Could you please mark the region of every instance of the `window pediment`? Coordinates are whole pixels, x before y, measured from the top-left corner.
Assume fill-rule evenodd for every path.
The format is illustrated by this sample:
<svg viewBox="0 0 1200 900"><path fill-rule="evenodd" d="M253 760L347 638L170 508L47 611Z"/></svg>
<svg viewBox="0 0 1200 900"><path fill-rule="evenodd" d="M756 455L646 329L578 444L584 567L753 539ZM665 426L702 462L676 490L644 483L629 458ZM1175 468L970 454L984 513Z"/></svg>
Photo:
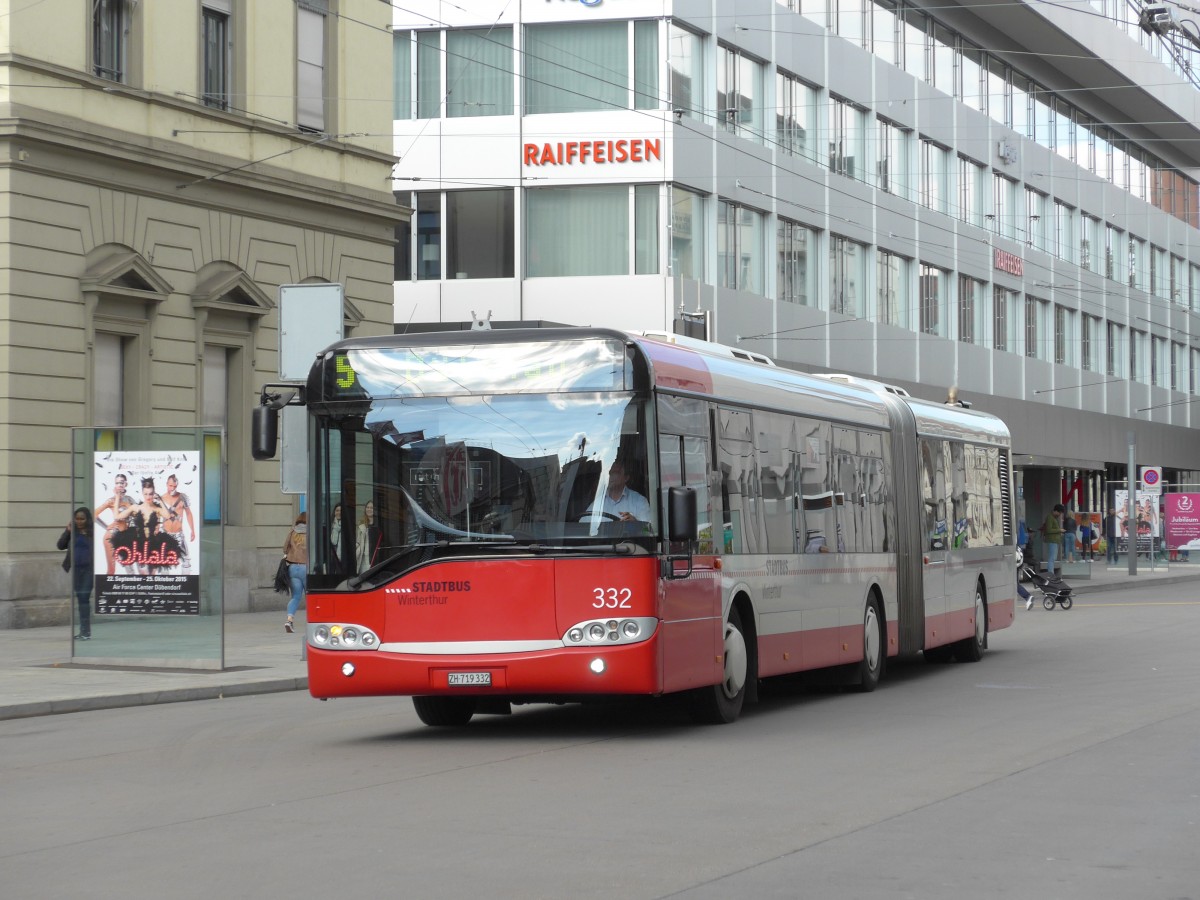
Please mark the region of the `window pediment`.
<svg viewBox="0 0 1200 900"><path fill-rule="evenodd" d="M197 285L191 296L193 307L255 318L265 317L276 304L244 271L229 263L213 263L201 270L198 276Z"/></svg>
<svg viewBox="0 0 1200 900"><path fill-rule="evenodd" d="M85 270L80 280L81 290L86 294L93 294L100 298L135 300L152 306L165 301L172 291L172 286L156 272L152 264L134 250L121 245L106 245L95 249L89 255Z"/></svg>

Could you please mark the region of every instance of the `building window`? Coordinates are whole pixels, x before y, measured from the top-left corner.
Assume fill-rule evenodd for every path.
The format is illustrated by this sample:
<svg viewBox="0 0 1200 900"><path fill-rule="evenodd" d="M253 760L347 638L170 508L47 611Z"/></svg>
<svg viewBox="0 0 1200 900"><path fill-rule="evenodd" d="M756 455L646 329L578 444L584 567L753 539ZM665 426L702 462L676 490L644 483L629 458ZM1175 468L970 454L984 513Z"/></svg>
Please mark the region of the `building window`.
<svg viewBox="0 0 1200 900"><path fill-rule="evenodd" d="M230 26L233 0L202 0L202 98L205 105L220 109L228 109L230 82L231 39Z"/></svg>
<svg viewBox="0 0 1200 900"><path fill-rule="evenodd" d="M693 279L697 281L704 281L704 197L699 194L677 186L671 186L671 252L670 273L673 277Z"/></svg>
<svg viewBox="0 0 1200 900"><path fill-rule="evenodd" d="M981 207L985 169L964 156L958 156L958 218L965 223L978 226L982 225L983 216Z"/></svg>
<svg viewBox="0 0 1200 900"><path fill-rule="evenodd" d="M413 75L412 70L412 49L413 33L409 31L393 31L393 119L398 120L408 120L413 118L412 101Z"/></svg>
<svg viewBox="0 0 1200 900"><path fill-rule="evenodd" d="M1080 368L1086 371L1099 371L1099 355L1098 351L1100 335L1099 331L1100 319L1086 314L1081 314L1080 351Z"/></svg>
<svg viewBox="0 0 1200 900"><path fill-rule="evenodd" d="M829 167L831 172L851 178L863 179L865 173L861 170L861 162L864 157L865 132L864 128L865 116L864 112L848 102L830 96L829 109Z"/></svg>
<svg viewBox="0 0 1200 900"><path fill-rule="evenodd" d="M462 279L487 278L511 278L514 274L514 190L509 188L483 190L453 191L446 194L447 278Z"/></svg>
<svg viewBox="0 0 1200 900"><path fill-rule="evenodd" d="M1149 337L1150 351L1150 384L1159 387L1166 387L1169 383L1169 363L1168 342L1165 338L1155 337Z"/></svg>
<svg viewBox="0 0 1200 900"><path fill-rule="evenodd" d="M1146 333L1137 329L1129 328L1128 332L1129 340L1129 356L1130 378L1135 381L1145 383L1149 381L1147 342L1147 337Z"/></svg>
<svg viewBox="0 0 1200 900"><path fill-rule="evenodd" d="M599 185L530 189L526 195L526 277L650 274L658 273L658 185ZM589 229L578 228L580 222L589 222Z"/></svg>
<svg viewBox="0 0 1200 900"><path fill-rule="evenodd" d="M878 157L876 163L876 171L877 185L880 190L900 197L908 197L909 169L909 147L911 140L911 131L880 117L877 121L877 139Z"/></svg>
<svg viewBox="0 0 1200 900"><path fill-rule="evenodd" d="M130 0L93 0L93 72L97 77L121 83L128 83L128 56L132 18L132 5Z"/></svg>
<svg viewBox="0 0 1200 900"><path fill-rule="evenodd" d="M876 253L877 265L877 303L876 320L880 323L904 327L908 327L907 316L909 292L908 287L909 260L896 254L880 249Z"/></svg>
<svg viewBox="0 0 1200 900"><path fill-rule="evenodd" d="M1080 266L1089 271L1096 271L1097 260L1094 254L1098 247L1097 243L1100 226L1099 220L1091 216L1084 214L1081 218L1080 256L1079 261Z"/></svg>
<svg viewBox="0 0 1200 900"><path fill-rule="evenodd" d="M1182 375L1186 364L1185 345L1175 342L1171 342L1170 349L1169 384L1171 390L1178 391L1182 383Z"/></svg>
<svg viewBox="0 0 1200 900"><path fill-rule="evenodd" d="M994 350L1017 353L1021 352L1020 342L1018 294L999 286L993 286L993 346Z"/></svg>
<svg viewBox="0 0 1200 900"><path fill-rule="evenodd" d="M657 21L617 22L559 23L531 25L525 28L524 60L525 64L524 93L525 113L534 114L658 107L658 54Z"/></svg>
<svg viewBox="0 0 1200 900"><path fill-rule="evenodd" d="M817 235L815 231L803 225L780 217L777 226L777 287L779 300L806 306L816 306L818 301L815 288L817 271L816 260Z"/></svg>
<svg viewBox="0 0 1200 900"><path fill-rule="evenodd" d="M718 121L730 132L762 143L764 134L764 67L762 63L745 55L739 50L722 45L718 49L717 82L717 109Z"/></svg>
<svg viewBox="0 0 1200 900"><path fill-rule="evenodd" d="M1109 279L1120 282L1125 280L1125 268L1128 257L1125 243L1124 232L1112 225L1106 225L1105 236L1105 276Z"/></svg>
<svg viewBox="0 0 1200 900"><path fill-rule="evenodd" d="M921 263L919 280L920 288L919 329L921 333L932 335L945 335L947 283L950 273L939 268Z"/></svg>
<svg viewBox="0 0 1200 900"><path fill-rule="evenodd" d="M897 33L899 20L896 3L891 0L875 0L870 5L868 13L871 27L871 48L875 55L887 62L899 66L904 64Z"/></svg>
<svg viewBox="0 0 1200 900"><path fill-rule="evenodd" d="M416 221L415 272L417 280L438 280L442 278L441 225L442 221L441 202L441 194L437 192L420 192L415 195L416 199L413 208Z"/></svg>
<svg viewBox="0 0 1200 900"><path fill-rule="evenodd" d="M92 425L99 429L117 428L125 424L125 402L128 361L127 349L132 340L121 335L96 331L93 342L93 377L91 381Z"/></svg>
<svg viewBox="0 0 1200 900"><path fill-rule="evenodd" d="M942 212L947 212L948 199L948 151L930 140L922 138L920 144L919 199L921 205Z"/></svg>
<svg viewBox="0 0 1200 900"><path fill-rule="evenodd" d="M929 65L926 77L928 83L947 94L956 97L955 82L956 69L955 50L955 36L948 28L931 20L932 27L927 37L927 47L929 47Z"/></svg>
<svg viewBox="0 0 1200 900"><path fill-rule="evenodd" d="M1128 244L1128 286L1137 289L1144 289L1147 283L1146 274L1146 243L1142 239L1130 236Z"/></svg>
<svg viewBox="0 0 1200 900"><path fill-rule="evenodd" d="M1026 240L1030 247L1043 251L1047 251L1046 236L1045 205L1046 196L1030 188L1026 188L1025 194L1026 204L1026 219L1027 223Z"/></svg>
<svg viewBox="0 0 1200 900"><path fill-rule="evenodd" d="M302 130L320 132L325 131L327 87L326 83L328 0L297 0L297 87L296 104L297 124Z"/></svg>
<svg viewBox="0 0 1200 900"><path fill-rule="evenodd" d="M1076 312L1059 304L1054 305L1054 363L1065 365L1075 365L1074 337L1078 332L1076 326Z"/></svg>
<svg viewBox="0 0 1200 900"><path fill-rule="evenodd" d="M717 228L718 286L759 294L763 294L764 258L763 249L764 215L758 211L721 199L718 204Z"/></svg>
<svg viewBox="0 0 1200 900"><path fill-rule="evenodd" d="M817 105L815 89L807 84L780 71L776 78L777 109L776 122L776 142L781 152L815 161L816 147L811 138L814 134L815 118Z"/></svg>
<svg viewBox="0 0 1200 900"><path fill-rule="evenodd" d="M862 313L862 303L866 280L866 267L867 247L842 236L830 235L830 310L851 317L859 317Z"/></svg>
<svg viewBox="0 0 1200 900"><path fill-rule="evenodd" d="M512 39L512 28L494 28L492 29L452 30L447 32L446 45L446 83L453 88L446 92L446 116L451 117L469 117L511 115L513 111L514 81Z"/></svg>
<svg viewBox="0 0 1200 900"><path fill-rule="evenodd" d="M1170 258L1169 296L1172 303L1179 305L1186 305L1186 299L1184 295L1184 260L1173 253Z"/></svg>
<svg viewBox="0 0 1200 900"><path fill-rule="evenodd" d="M1124 336L1124 327L1109 320L1106 324L1106 372L1108 376L1118 378L1127 377L1127 371L1123 368L1122 361L1126 358L1123 352Z"/></svg>
<svg viewBox="0 0 1200 900"><path fill-rule="evenodd" d="M1015 217L1016 192L1017 186L1015 182L998 173L993 173L993 196L992 233L1016 240L1017 236Z"/></svg>
<svg viewBox="0 0 1200 900"><path fill-rule="evenodd" d="M869 31L866 16L871 4L869 0L833 0L830 4L831 26L840 37L859 46L867 47Z"/></svg>
<svg viewBox="0 0 1200 900"><path fill-rule="evenodd" d="M986 311L984 301L984 283L968 276L959 275L958 282L958 340L963 343L974 344L981 343L985 338Z"/></svg>
<svg viewBox="0 0 1200 900"><path fill-rule="evenodd" d="M1056 257L1068 261L1073 261L1073 255L1075 247L1074 224L1075 210L1062 202L1054 201L1054 243L1053 252Z"/></svg>
<svg viewBox="0 0 1200 900"><path fill-rule="evenodd" d="M1027 358L1046 359L1046 349L1043 344L1048 330L1046 321L1048 302L1026 295L1025 304L1024 329L1025 333L1024 351Z"/></svg>
<svg viewBox="0 0 1200 900"><path fill-rule="evenodd" d="M960 69L959 79L962 102L969 107L981 111L986 111L986 94L984 56L981 50L960 39L960 48L958 58Z"/></svg>
<svg viewBox="0 0 1200 900"><path fill-rule="evenodd" d="M903 17L901 51L902 59L900 63L907 72L918 80L925 81L927 72L928 32L930 21L926 15L913 6L905 4L902 13Z"/></svg>
<svg viewBox="0 0 1200 900"><path fill-rule="evenodd" d="M680 27L672 22L668 30L669 54L668 59L672 109L690 118L700 119L703 115L705 91L703 58L704 40L701 36Z"/></svg>
<svg viewBox="0 0 1200 900"><path fill-rule="evenodd" d="M415 101L416 119L438 118L441 114L442 86L442 77L441 73L443 58L441 51L441 32L435 31L415 32L416 69L415 74Z"/></svg>

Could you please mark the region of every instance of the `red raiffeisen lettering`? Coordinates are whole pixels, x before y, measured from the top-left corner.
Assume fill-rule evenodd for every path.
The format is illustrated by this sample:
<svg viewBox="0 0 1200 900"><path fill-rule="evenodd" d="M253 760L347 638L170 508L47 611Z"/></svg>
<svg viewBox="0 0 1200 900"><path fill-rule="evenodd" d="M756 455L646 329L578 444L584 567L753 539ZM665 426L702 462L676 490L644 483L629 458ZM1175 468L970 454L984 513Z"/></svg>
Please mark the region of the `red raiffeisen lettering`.
<svg viewBox="0 0 1200 900"><path fill-rule="evenodd" d="M523 161L525 165L539 166L583 164L602 164L661 160L661 138L656 138L571 141L539 144L527 142L523 149Z"/></svg>
<svg viewBox="0 0 1200 900"><path fill-rule="evenodd" d="M351 623L357 629L370 629L379 639L372 649L308 643L309 690L314 697L460 694L465 691L449 679L450 673L485 673L485 686L467 686L466 693L520 695L656 694L712 684L721 678L722 605L718 579L698 578L671 582L668 589L660 589L659 561L651 556L629 558L447 561L431 563L369 593L348 596L309 593L309 623ZM600 622L605 633L601 640L570 640L571 629L584 629ZM623 622L640 623L637 640L617 640ZM605 662L601 672L591 664L600 657ZM346 676L345 664L353 666L353 677Z"/></svg>

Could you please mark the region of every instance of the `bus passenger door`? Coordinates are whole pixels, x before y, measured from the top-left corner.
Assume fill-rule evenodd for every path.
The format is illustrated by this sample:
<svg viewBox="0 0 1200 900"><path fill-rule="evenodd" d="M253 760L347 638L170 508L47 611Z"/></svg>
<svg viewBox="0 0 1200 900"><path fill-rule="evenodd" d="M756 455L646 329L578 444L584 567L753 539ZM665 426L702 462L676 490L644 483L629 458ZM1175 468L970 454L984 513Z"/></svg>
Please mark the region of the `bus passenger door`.
<svg viewBox="0 0 1200 900"><path fill-rule="evenodd" d="M925 617L924 644L927 648L942 643L945 635L947 566L949 558L950 524L948 520L946 474L948 467L948 447L945 441L923 437L919 442L920 462L920 485L923 514L922 555Z"/></svg>
<svg viewBox="0 0 1200 900"><path fill-rule="evenodd" d="M666 531L666 497L669 487L690 487L696 492L699 529L699 539L693 555L692 576L685 578L662 581L660 617L663 691L671 692L713 684L720 680L722 671L723 621L721 582L717 572L714 542L717 537L708 479L709 467L709 442L700 437L665 434L660 437L660 513L662 529ZM687 551L683 545L671 545L670 552L677 555Z"/></svg>

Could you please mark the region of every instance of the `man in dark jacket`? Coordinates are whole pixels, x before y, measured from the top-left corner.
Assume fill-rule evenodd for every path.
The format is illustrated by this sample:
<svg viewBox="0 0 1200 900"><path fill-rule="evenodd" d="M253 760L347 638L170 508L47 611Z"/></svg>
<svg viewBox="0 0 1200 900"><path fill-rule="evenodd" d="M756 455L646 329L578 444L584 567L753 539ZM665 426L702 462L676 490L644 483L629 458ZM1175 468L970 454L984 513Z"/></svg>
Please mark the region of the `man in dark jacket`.
<svg viewBox="0 0 1200 900"><path fill-rule="evenodd" d="M1106 559L1109 564L1117 564L1117 543L1119 532L1118 519L1115 508L1110 507L1104 521L1104 535L1106 543Z"/></svg>

